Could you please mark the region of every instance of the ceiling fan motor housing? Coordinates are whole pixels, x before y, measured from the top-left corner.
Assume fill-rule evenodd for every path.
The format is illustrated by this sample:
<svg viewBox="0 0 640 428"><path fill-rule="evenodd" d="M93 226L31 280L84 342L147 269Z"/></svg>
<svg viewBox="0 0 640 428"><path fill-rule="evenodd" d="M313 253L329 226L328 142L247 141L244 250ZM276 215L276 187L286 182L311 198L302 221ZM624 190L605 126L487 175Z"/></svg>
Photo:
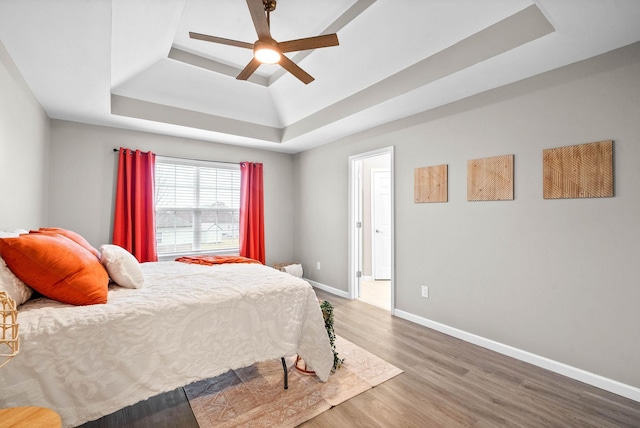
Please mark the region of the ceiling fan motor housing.
<svg viewBox="0 0 640 428"><path fill-rule="evenodd" d="M277 42L274 40L259 40L254 43L254 57L262 63L269 64L273 64L278 63L281 57L281 52Z"/></svg>

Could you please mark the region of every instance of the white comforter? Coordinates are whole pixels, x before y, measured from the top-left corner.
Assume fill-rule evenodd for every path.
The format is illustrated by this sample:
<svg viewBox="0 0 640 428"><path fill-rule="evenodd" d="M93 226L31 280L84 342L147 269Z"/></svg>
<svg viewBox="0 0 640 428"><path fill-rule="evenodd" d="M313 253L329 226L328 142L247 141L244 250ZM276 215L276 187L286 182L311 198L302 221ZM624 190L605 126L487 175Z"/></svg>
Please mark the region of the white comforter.
<svg viewBox="0 0 640 428"><path fill-rule="evenodd" d="M307 282L265 266L253 264L232 264L212 266L191 265L177 262L144 263L145 286L141 290L111 286L107 304L79 307L41 299L29 302L19 308L18 319L20 326L21 349L19 354L0 370L0 408L30 405L52 408L62 416L64 426L74 426L97 418L160 393L260 361L299 354L323 381L327 379L333 363L333 358L319 305L313 290Z"/></svg>

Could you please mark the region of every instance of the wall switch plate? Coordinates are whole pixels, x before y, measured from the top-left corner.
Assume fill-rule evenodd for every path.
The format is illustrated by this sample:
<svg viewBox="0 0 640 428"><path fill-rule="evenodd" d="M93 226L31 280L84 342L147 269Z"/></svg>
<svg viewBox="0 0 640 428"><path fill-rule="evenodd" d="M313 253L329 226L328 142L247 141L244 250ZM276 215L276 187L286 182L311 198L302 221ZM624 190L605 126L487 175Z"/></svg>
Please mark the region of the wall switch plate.
<svg viewBox="0 0 640 428"><path fill-rule="evenodd" d="M317 270L320 270L321 268L321 263L319 262L317 262Z"/></svg>
<svg viewBox="0 0 640 428"><path fill-rule="evenodd" d="M428 286L422 286L421 289L421 293L422 297L427 298L429 297L429 293Z"/></svg>

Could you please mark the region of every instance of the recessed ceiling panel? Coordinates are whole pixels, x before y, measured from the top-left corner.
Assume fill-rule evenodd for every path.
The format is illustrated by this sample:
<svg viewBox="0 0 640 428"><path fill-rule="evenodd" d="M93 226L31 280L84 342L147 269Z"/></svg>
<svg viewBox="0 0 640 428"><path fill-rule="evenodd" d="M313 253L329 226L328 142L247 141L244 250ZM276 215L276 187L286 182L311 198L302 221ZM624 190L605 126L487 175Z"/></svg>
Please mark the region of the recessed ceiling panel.
<svg viewBox="0 0 640 428"><path fill-rule="evenodd" d="M212 115L245 121L262 125L278 127L282 125L267 88L262 86L236 80L233 78L169 59L164 59L112 91L114 94Z"/></svg>
<svg viewBox="0 0 640 428"><path fill-rule="evenodd" d="M526 8L532 4L530 0L506 0L492 1L489 8L486 3L473 0L461 0L453 2L393 2L377 1L338 33L341 45L336 48L319 50L304 60L301 66L317 78L314 84L302 89L293 80L280 80L273 85L273 95L285 123L291 124L358 92L373 87L387 78ZM304 96L290 97L291 92L300 91Z"/></svg>

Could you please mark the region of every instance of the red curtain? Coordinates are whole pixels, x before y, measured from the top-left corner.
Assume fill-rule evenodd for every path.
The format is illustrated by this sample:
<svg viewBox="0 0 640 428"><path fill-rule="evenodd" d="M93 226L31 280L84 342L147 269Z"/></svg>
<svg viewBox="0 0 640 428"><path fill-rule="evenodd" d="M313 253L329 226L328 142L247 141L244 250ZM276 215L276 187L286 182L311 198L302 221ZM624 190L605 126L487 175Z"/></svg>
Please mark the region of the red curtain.
<svg viewBox="0 0 640 428"><path fill-rule="evenodd" d="M157 261L155 230L154 181L155 153L149 152L133 151L120 147L116 194L113 237L113 243L126 249L137 258L140 262Z"/></svg>
<svg viewBox="0 0 640 428"><path fill-rule="evenodd" d="M239 222L240 232L240 250L239 255L257 260L265 265L264 222L263 183L263 165L259 163L242 162L240 165L241 177L240 210L240 218Z"/></svg>

